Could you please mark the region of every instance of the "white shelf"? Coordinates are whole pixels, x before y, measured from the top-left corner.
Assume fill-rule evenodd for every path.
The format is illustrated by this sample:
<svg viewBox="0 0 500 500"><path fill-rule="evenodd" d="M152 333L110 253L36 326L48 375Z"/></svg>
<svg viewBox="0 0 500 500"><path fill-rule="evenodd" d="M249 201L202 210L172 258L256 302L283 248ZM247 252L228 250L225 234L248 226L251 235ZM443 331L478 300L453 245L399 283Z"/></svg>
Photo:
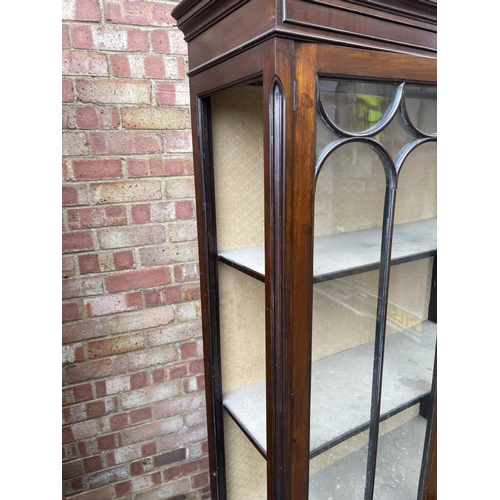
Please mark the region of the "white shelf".
<svg viewBox="0 0 500 500"><path fill-rule="evenodd" d="M320 452L367 428L370 416L374 347L374 342L369 342L313 362L312 371L311 410L311 455L315 456ZM385 347L381 416L385 418L405 408L430 392L433 368L436 337L436 324L429 321L425 321L410 330L404 330L387 336ZM224 407L246 433L258 449L265 455L266 443L265 379L240 388L224 395Z"/></svg>
<svg viewBox="0 0 500 500"><path fill-rule="evenodd" d="M380 259L381 239L381 228L377 228L316 237L314 241L314 268L313 272L315 277L333 278L366 270L378 264ZM396 263L421 256L428 256L437 251L437 240L436 235L437 217L396 225L394 229L392 252L392 262ZM218 252L221 260L263 281L265 273L265 258L263 246L257 246Z"/></svg>
<svg viewBox="0 0 500 500"><path fill-rule="evenodd" d="M380 437L375 479L374 500L390 500L415 499L417 495L427 420L422 417L418 416L408 422L388 433ZM366 471L367 449L366 445L334 463L323 470L311 476L309 486L309 500L350 500L364 497Z"/></svg>

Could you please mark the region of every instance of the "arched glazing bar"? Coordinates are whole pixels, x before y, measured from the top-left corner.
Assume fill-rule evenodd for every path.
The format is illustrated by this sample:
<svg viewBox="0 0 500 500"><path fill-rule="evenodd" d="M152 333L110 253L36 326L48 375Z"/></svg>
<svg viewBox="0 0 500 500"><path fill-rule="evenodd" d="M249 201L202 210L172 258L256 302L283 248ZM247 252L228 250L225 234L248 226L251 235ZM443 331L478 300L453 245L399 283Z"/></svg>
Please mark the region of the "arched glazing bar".
<svg viewBox="0 0 500 500"><path fill-rule="evenodd" d="M388 304L390 269L392 241L394 228L396 191L399 174L405 161L414 150L424 144L437 141L437 134L423 132L411 119L406 106L405 97L405 83L400 83L392 92L389 104L380 119L372 126L363 131L351 132L339 126L329 115L322 101L320 87L317 87L317 100L318 112L322 120L338 137L327 145L318 153L315 168L315 181L316 183L322 168L330 155L344 145L355 142L367 144L377 155L381 161L386 177L386 185L381 245L374 354L371 407L365 493L365 500L372 500L374 495L376 464L378 447L381 404L386 322ZM396 116L400 124L414 139L405 144L392 158L386 149L375 137L388 127Z"/></svg>

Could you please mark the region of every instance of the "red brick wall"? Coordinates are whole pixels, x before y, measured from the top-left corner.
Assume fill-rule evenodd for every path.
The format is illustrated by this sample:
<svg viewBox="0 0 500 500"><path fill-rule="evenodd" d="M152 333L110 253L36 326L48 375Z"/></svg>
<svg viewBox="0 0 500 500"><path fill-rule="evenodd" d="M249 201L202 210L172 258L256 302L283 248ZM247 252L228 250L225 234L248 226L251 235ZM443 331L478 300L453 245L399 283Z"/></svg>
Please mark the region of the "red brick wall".
<svg viewBox="0 0 500 500"><path fill-rule="evenodd" d="M106 500L201 499L209 496L195 211L188 95L186 45L170 14L175 2L156 0L63 0L62 46L63 50L62 114L63 122L63 330L63 492L72 500Z"/></svg>

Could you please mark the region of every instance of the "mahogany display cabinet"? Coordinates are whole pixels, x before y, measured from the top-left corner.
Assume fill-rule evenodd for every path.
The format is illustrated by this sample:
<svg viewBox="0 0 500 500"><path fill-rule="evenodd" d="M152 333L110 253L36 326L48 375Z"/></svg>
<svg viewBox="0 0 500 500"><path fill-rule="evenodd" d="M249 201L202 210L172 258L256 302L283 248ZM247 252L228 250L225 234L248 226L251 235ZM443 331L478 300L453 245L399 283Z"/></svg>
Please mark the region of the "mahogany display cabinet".
<svg viewBox="0 0 500 500"><path fill-rule="evenodd" d="M212 500L407 500L436 498L436 416L437 170L436 2L420 0L182 0L172 12L188 43L190 87L199 250L211 492Z"/></svg>

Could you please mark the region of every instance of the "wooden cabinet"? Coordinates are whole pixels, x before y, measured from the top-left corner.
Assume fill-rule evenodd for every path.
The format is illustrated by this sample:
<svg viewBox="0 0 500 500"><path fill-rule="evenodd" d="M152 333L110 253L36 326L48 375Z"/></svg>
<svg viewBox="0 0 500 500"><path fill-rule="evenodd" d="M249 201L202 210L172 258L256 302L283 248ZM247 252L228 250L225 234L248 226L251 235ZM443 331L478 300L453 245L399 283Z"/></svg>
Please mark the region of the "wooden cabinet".
<svg viewBox="0 0 500 500"><path fill-rule="evenodd" d="M435 498L436 358L437 217L436 208L436 4L430 1L267 0L225 1L184 0L172 11L188 42L202 304L209 449L212 499L226 500L315 500L356 499L401 500Z"/></svg>

